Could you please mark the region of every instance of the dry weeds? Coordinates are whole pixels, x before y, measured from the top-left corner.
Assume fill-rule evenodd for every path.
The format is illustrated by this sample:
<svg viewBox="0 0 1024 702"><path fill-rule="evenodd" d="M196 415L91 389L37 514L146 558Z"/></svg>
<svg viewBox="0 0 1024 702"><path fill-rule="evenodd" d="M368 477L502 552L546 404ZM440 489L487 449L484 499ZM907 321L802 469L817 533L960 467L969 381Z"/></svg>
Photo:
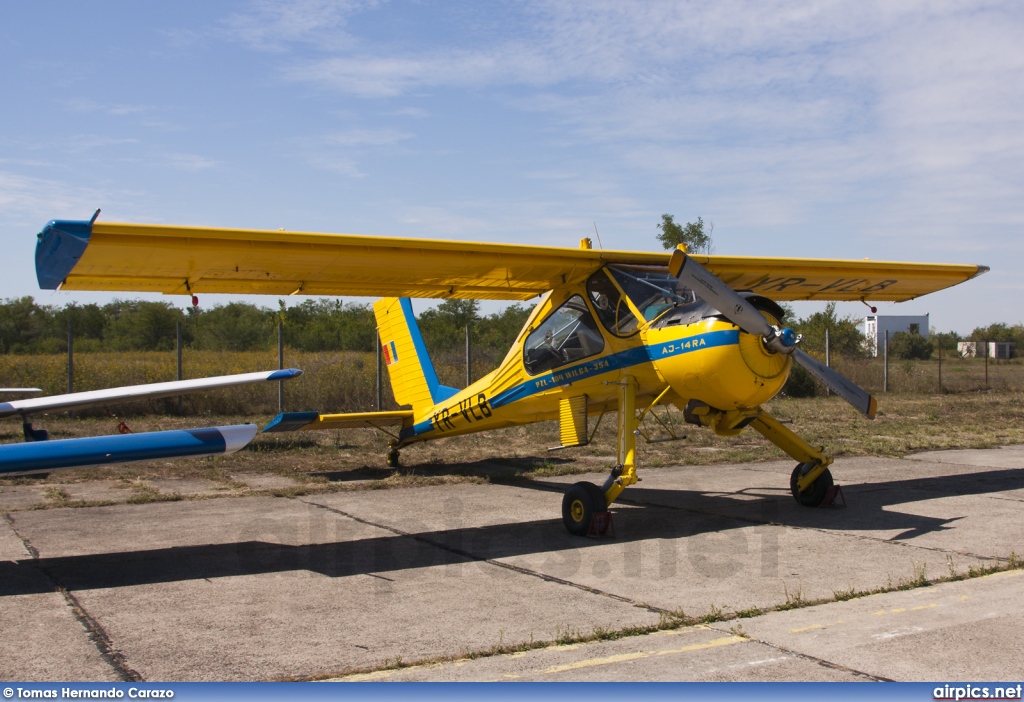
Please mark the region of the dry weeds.
<svg viewBox="0 0 1024 702"><path fill-rule="evenodd" d="M444 438L402 449L402 469L387 469L384 458L389 437L381 432L359 430L260 435L245 449L231 456L60 471L45 477L0 479L0 485L19 483L65 483L99 479L205 478L227 485L237 473L269 473L293 478L310 491L391 487L445 482L504 481L606 470L615 463L615 416L609 413L602 421L590 446L553 452L546 450L558 443L556 422L546 422L461 437ZM879 416L873 421L863 418L837 398L776 399L765 407L813 445L821 445L836 456L901 456L926 450L980 448L1024 442L1024 394L1015 392L925 396L891 395L881 397ZM638 459L645 470L665 466L767 461L786 458L782 452L751 430L733 438L718 437L706 429L684 424L678 409L657 408L658 415L685 440L649 443L639 440ZM270 413L253 416L140 416L126 421L134 432L252 422L263 426L271 417ZM119 417L69 418L59 415L39 417L37 425L47 427L54 439L115 433ZM15 419L0 425L0 442L21 441L21 428ZM648 421L645 426L652 439L666 436L660 426Z"/></svg>

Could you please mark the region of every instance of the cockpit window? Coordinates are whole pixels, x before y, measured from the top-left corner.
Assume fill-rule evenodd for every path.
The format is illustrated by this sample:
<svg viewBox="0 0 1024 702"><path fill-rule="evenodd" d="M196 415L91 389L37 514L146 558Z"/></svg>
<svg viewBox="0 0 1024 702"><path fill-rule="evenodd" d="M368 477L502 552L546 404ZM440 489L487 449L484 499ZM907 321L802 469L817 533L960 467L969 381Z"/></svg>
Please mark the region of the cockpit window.
<svg viewBox="0 0 1024 702"><path fill-rule="evenodd" d="M587 284L587 291L594 308L600 321L609 332L617 336L624 337L634 334L639 329L639 321L630 308L621 292L608 276L605 269L601 269L591 276Z"/></svg>
<svg viewBox="0 0 1024 702"><path fill-rule="evenodd" d="M640 311L646 321L650 321L655 319L667 310L674 308L698 304L699 300L693 290L688 288L665 268L657 267L617 265L608 267L608 270L636 308Z"/></svg>
<svg viewBox="0 0 1024 702"><path fill-rule="evenodd" d="M524 366L529 375L537 375L581 359L600 353L604 348L604 340L582 296L575 295L556 310L536 329L528 336L524 345Z"/></svg>

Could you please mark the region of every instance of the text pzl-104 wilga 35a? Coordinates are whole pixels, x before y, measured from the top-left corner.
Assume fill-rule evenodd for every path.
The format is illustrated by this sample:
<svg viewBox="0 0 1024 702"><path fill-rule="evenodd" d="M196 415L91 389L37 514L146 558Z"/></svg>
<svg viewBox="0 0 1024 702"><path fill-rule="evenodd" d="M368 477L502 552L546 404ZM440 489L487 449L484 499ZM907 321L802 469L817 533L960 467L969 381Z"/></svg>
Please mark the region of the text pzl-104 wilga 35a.
<svg viewBox="0 0 1024 702"><path fill-rule="evenodd" d="M874 418L877 403L867 392L799 349L800 338L784 325L779 301L904 301L963 282L988 269L975 265L698 255L594 250L586 238L573 248L274 231L203 228L97 222L93 221L51 221L38 236L36 263L40 286L45 289L157 292L188 295L210 293L386 296L373 306L395 400L406 410L339 414L304 412L280 414L264 431L368 427L392 431L388 463L397 466L400 449L416 442L557 418L563 447L588 442L588 418L610 410L618 414L618 461L602 486L581 482L569 487L563 499L563 520L570 533L587 534L593 518L638 480L635 449L640 418L655 405L670 403L682 409L687 420L729 437L750 426L799 462L791 476L792 494L802 505L818 506L832 483L830 454L811 446L760 407L781 390L795 361L869 418ZM414 319L409 298L525 300L541 296L512 348L497 368L462 390L440 385Z"/></svg>

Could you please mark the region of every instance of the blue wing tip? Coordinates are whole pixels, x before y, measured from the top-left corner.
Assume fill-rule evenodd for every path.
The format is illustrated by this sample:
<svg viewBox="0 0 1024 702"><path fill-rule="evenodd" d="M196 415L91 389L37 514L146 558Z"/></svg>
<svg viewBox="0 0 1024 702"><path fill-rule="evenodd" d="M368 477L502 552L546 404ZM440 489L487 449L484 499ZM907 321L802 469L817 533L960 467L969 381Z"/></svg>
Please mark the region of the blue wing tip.
<svg viewBox="0 0 1024 702"><path fill-rule="evenodd" d="M292 368L290 369L284 369L273 372L268 376L267 380L284 380L301 376L303 373L302 369Z"/></svg>
<svg viewBox="0 0 1024 702"><path fill-rule="evenodd" d="M50 220L38 234L35 257L37 278L40 288L54 290L60 286L78 262L87 247L91 237L93 221L87 220Z"/></svg>
<svg viewBox="0 0 1024 702"><path fill-rule="evenodd" d="M318 420L320 416L320 412L286 412L278 415L266 426L262 430L263 433L293 431L301 429L310 424Z"/></svg>

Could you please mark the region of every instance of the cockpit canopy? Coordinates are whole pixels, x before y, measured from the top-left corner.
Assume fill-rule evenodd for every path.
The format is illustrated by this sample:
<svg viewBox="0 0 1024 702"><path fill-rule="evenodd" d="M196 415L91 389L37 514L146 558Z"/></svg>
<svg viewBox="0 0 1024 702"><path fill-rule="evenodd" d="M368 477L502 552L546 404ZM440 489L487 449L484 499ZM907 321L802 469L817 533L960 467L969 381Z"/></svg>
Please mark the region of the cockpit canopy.
<svg viewBox="0 0 1024 702"><path fill-rule="evenodd" d="M678 318L677 312L684 312L688 318L696 314L696 319L716 314L715 310L698 298L693 290L684 285L663 266L610 265L598 271L589 278L587 286L588 295L602 324L611 333L620 337L626 337L638 332L641 321L626 302L627 298L647 323L653 321L655 327L661 326L662 318L670 311L674 311L673 317Z"/></svg>

